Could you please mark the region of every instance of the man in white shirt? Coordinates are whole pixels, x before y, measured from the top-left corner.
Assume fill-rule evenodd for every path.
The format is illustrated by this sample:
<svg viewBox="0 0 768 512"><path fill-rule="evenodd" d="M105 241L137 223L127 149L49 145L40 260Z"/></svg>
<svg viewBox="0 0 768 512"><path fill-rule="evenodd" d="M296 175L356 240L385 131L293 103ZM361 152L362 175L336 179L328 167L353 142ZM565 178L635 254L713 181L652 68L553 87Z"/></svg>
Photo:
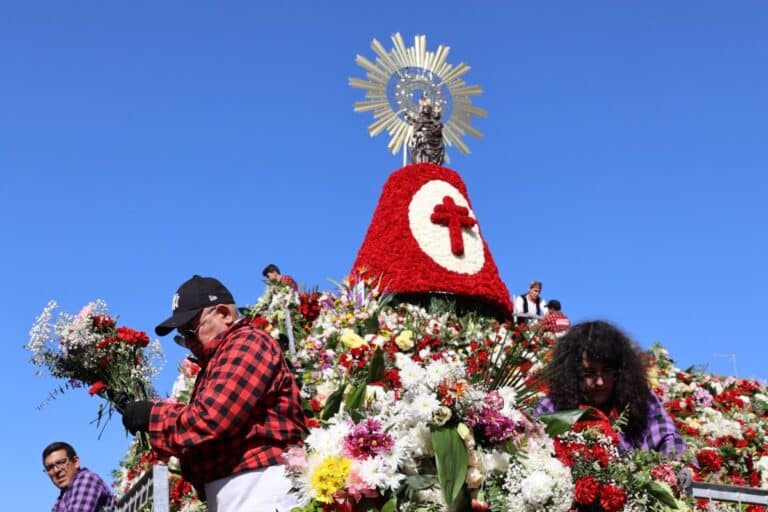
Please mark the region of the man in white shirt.
<svg viewBox="0 0 768 512"><path fill-rule="evenodd" d="M514 309L514 313L517 323L523 323L534 324L548 312L546 302L541 296L542 282L534 279L529 285L528 292L515 298Z"/></svg>

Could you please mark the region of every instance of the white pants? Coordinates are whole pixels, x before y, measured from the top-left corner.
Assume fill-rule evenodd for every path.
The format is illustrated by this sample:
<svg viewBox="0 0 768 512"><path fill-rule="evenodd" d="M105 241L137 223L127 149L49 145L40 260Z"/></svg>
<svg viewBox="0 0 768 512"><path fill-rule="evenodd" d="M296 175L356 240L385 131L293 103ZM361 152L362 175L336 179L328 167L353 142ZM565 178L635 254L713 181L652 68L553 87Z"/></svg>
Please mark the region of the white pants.
<svg viewBox="0 0 768 512"><path fill-rule="evenodd" d="M278 465L251 471L220 479L204 484L209 512L288 512L298 504L296 497L289 494L291 483L286 476L282 465Z"/></svg>

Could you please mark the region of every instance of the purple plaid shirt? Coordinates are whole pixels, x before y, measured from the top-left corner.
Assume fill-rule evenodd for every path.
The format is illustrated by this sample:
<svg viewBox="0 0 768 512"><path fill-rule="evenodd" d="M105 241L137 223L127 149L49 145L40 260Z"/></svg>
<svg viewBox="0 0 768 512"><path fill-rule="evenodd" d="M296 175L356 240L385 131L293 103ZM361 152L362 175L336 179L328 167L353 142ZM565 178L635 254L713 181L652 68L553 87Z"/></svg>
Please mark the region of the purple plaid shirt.
<svg viewBox="0 0 768 512"><path fill-rule="evenodd" d="M81 468L75 475L70 485L62 491L53 507L52 512L99 512L105 507L109 507L114 506L115 502L112 493L99 476L86 468Z"/></svg>
<svg viewBox="0 0 768 512"><path fill-rule="evenodd" d="M637 449L642 450L654 450L671 457L679 458L686 449L686 443L682 436L675 426L673 421L665 410L661 401L656 395L651 392L648 399L648 420L646 428L635 438L629 439L619 432L620 450L624 452ZM555 407L549 397L545 397L535 408L533 414L537 416L555 412Z"/></svg>

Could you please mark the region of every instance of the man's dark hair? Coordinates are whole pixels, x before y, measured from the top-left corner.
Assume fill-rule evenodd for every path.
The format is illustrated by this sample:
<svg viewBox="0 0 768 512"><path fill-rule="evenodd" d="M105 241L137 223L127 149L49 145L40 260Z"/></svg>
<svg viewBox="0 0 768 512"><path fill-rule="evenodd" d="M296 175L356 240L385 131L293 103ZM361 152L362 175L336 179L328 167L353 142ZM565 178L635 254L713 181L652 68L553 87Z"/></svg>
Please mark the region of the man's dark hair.
<svg viewBox="0 0 768 512"><path fill-rule="evenodd" d="M282 274L281 273L278 267L274 264L269 264L263 269L262 274L266 278L268 273L274 271L278 273L278 274Z"/></svg>
<svg viewBox="0 0 768 512"><path fill-rule="evenodd" d="M646 428L648 407L647 402L651 392L647 382L646 363L641 351L621 330L605 321L590 321L576 324L557 343L553 351L553 357L545 371L545 377L549 385L548 395L557 410L571 410L588 403L583 376L582 363L583 354L593 361L601 363L607 368L612 368L616 371L610 407L620 414L626 410L628 421L624 431L628 438L635 438Z"/></svg>
<svg viewBox="0 0 768 512"><path fill-rule="evenodd" d="M556 311L561 311L561 304L559 300L555 299L551 299L551 300L547 302L547 307L549 310Z"/></svg>
<svg viewBox="0 0 768 512"><path fill-rule="evenodd" d="M75 449L68 443L64 442L57 441L52 443L45 447L42 453L43 462L47 456L56 451L64 449L68 458L72 458L77 456Z"/></svg>

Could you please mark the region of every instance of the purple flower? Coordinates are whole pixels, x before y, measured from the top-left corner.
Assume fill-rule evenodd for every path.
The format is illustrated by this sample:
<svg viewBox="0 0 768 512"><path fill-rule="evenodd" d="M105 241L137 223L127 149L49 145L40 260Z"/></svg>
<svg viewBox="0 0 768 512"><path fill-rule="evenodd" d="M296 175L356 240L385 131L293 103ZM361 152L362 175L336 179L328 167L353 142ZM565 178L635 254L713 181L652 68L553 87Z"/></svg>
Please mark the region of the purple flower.
<svg viewBox="0 0 768 512"><path fill-rule="evenodd" d="M485 406L480 409L475 409L468 411L465 419L467 424L474 429L479 429L481 436L485 438L492 443L497 443L502 442L514 437L518 430L518 425L514 420L502 414L495 408Z"/></svg>
<svg viewBox="0 0 768 512"><path fill-rule="evenodd" d="M344 450L347 455L357 459L367 459L374 456L379 453L387 451L391 449L394 443L393 439L390 435L383 432L380 422L372 418L368 418L353 426L349 433L345 436L344 443Z"/></svg>
<svg viewBox="0 0 768 512"><path fill-rule="evenodd" d="M485 403L489 408L497 410L501 410L504 405L504 401L497 389L489 392L486 396L484 400Z"/></svg>
<svg viewBox="0 0 768 512"><path fill-rule="evenodd" d="M713 401L713 397L705 388L697 387L694 392L694 398L696 402L699 407L710 407Z"/></svg>

